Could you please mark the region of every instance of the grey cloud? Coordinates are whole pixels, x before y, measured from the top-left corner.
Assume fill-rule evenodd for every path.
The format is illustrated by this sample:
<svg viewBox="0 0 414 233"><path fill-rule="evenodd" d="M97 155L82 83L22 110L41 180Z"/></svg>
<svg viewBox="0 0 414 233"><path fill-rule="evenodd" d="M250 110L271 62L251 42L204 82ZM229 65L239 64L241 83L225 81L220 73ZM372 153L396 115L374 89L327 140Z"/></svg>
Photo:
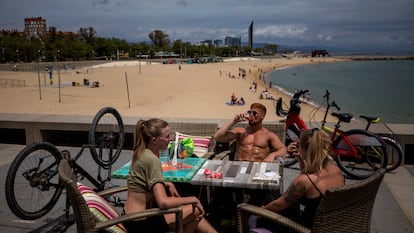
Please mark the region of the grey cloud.
<svg viewBox="0 0 414 233"><path fill-rule="evenodd" d="M266 0L210 0L206 1L196 0L189 1L185 0L119 0L115 1L105 0L97 0L87 1L81 0L61 1L57 5L55 0L36 0L36 5L30 0L21 0L17 1L3 1L0 10L0 28L5 29L16 28L22 30L24 26L24 17L45 17L48 26L55 26L58 30L67 31L75 31L82 27L92 26L97 30L98 36L107 37L115 37L135 42L148 41L148 34L156 28L167 32L172 40L181 39L186 41L195 42L207 39L222 39L226 36L240 36L243 42L247 40L247 29L251 21L254 20L254 41L259 42L294 45L320 45L358 47L363 48L367 46L374 47L380 50L386 45L390 48L407 49L414 52L413 40L414 36L414 0L395 0L391 1L379 0Z"/></svg>

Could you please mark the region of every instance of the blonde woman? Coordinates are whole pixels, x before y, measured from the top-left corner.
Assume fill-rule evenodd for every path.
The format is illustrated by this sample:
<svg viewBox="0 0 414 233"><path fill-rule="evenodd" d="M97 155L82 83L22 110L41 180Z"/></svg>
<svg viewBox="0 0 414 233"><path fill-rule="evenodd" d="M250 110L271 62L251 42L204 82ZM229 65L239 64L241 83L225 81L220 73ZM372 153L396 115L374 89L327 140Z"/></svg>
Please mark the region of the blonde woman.
<svg viewBox="0 0 414 233"><path fill-rule="evenodd" d="M136 139L131 166L128 177L128 191L127 200L124 209L126 213L138 212L149 208L156 207L163 209L171 208L180 206L183 208L184 226L184 232L217 232L207 221L204 217L205 212L201 203L195 196L181 197L177 191L173 183L164 181L161 164L158 156L160 150L166 149L170 140L170 128L167 122L161 119L154 118L149 120L139 120L136 125ZM167 214L163 216L148 218L142 221L131 221L124 224L128 232L167 232L175 229L175 214Z"/></svg>
<svg viewBox="0 0 414 233"><path fill-rule="evenodd" d="M330 188L344 186L345 182L344 177L341 171L328 153L330 145L330 140L328 134L316 128L302 132L299 143L293 143L288 146L287 151L294 154L300 165L301 174L295 178L286 191L278 198L261 207L269 210L280 213L291 207L300 205L300 210L298 217L293 219L308 227L312 226L313 221L316 210L326 190Z"/></svg>

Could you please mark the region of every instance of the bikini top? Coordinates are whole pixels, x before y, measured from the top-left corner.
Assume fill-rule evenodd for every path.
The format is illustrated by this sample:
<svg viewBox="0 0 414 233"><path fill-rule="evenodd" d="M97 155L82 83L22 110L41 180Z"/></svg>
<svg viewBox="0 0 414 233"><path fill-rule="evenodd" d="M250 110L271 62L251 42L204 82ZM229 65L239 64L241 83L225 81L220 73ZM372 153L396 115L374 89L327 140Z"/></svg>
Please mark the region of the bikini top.
<svg viewBox="0 0 414 233"><path fill-rule="evenodd" d="M316 212L316 210L318 207L322 198L324 195L319 189L309 176L308 174L304 174L308 177L309 180L316 189L320 194L319 196L314 198L310 198L302 197L300 200L300 204L304 206L303 212L301 213L301 217L300 217L302 224L310 228L312 226L313 222Z"/></svg>

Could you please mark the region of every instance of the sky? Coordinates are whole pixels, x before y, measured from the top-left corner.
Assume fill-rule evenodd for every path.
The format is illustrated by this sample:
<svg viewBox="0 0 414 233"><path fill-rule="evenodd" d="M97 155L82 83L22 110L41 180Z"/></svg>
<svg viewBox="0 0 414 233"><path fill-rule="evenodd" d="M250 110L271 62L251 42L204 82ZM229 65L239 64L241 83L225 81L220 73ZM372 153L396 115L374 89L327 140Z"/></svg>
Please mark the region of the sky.
<svg viewBox="0 0 414 233"><path fill-rule="evenodd" d="M135 42L150 41L148 34L155 30L160 30L169 35L171 41L179 40L194 43L208 39L223 39L227 36L240 37L243 44L248 42L248 26L253 21L253 37L254 43L264 43L295 47L309 47L317 49L337 49L353 52L362 52L414 54L414 0L251 0L90 0L0 0L0 29L24 29L24 18L39 17L46 19L47 27L53 26L59 31L69 31L76 32L82 27L86 28L93 27L96 31L98 37L115 38L124 39L129 42Z"/></svg>

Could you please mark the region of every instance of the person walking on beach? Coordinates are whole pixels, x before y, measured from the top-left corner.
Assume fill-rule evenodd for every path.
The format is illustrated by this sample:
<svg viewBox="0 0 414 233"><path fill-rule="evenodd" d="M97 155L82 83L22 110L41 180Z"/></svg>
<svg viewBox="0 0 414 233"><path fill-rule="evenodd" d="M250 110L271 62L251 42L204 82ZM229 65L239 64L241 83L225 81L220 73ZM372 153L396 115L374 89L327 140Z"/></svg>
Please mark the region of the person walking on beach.
<svg viewBox="0 0 414 233"><path fill-rule="evenodd" d="M233 119L216 131L214 136L216 141L226 143L236 140L236 160L247 161L259 161L270 162L274 161L276 157L283 157L286 153L286 148L277 135L264 127L262 123L266 114L266 107L260 103L254 103L250 106L250 110L246 113L242 113L235 115ZM236 124L247 119L249 124L247 128L241 127L230 128Z"/></svg>
<svg viewBox="0 0 414 233"><path fill-rule="evenodd" d="M157 207L163 209L177 207L181 206L183 210L184 226L184 232L217 232L204 217L205 211L199 199L195 196L181 197L172 182L165 182L163 177L161 163L158 157L160 150L166 149L170 140L170 128L167 122L161 119L154 118L149 120L138 120L135 131L136 138L131 166L128 176L128 192L124 210L126 214L141 211L147 208ZM143 232L166 232L175 230L175 214L167 214L163 216L150 217L140 221L130 221L123 223L128 232L142 231Z"/></svg>
<svg viewBox="0 0 414 233"><path fill-rule="evenodd" d="M50 84L51 85L53 85L53 72L52 67L49 72Z"/></svg>

